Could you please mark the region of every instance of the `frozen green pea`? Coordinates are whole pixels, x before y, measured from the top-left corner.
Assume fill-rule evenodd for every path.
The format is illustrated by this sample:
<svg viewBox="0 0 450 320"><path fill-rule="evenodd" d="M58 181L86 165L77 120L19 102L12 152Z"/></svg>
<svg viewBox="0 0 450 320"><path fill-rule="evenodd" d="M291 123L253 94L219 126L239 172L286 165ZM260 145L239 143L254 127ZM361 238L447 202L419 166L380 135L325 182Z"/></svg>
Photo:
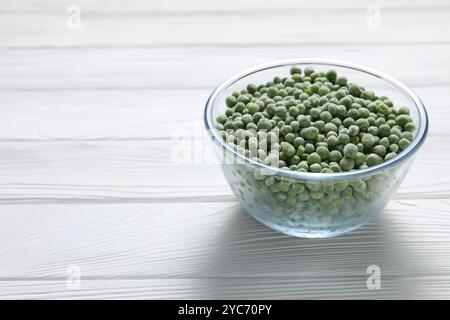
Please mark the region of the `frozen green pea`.
<svg viewBox="0 0 450 320"><path fill-rule="evenodd" d="M339 165L343 171L349 171L353 169L355 165L354 159L345 157L339 161Z"/></svg>
<svg viewBox="0 0 450 320"><path fill-rule="evenodd" d="M293 131L291 126L289 125L283 125L280 129L280 134L284 136L287 134L292 132Z"/></svg>
<svg viewBox="0 0 450 320"><path fill-rule="evenodd" d="M275 109L275 114L280 117L283 118L287 115L287 108L284 106L277 106Z"/></svg>
<svg viewBox="0 0 450 320"><path fill-rule="evenodd" d="M369 126L369 123L367 119L361 118L356 120L355 125L359 127L360 129L360 130L364 131L368 130Z"/></svg>
<svg viewBox="0 0 450 320"><path fill-rule="evenodd" d="M364 150L364 146L361 142L357 142L356 145L358 149L358 152L363 152Z"/></svg>
<svg viewBox="0 0 450 320"><path fill-rule="evenodd" d="M325 121L323 122L327 123L331 121L333 117L332 114L328 111L324 111L322 112L321 112L320 116L320 120Z"/></svg>
<svg viewBox="0 0 450 320"><path fill-rule="evenodd" d="M292 157L296 152L295 148L291 144L286 142L282 147L282 152L288 157Z"/></svg>
<svg viewBox="0 0 450 320"><path fill-rule="evenodd" d="M397 151L401 148L398 146L399 145L394 143L389 146L389 150L391 150L393 152L399 152Z"/></svg>
<svg viewBox="0 0 450 320"><path fill-rule="evenodd" d="M407 131L406 131L402 133L402 138L404 138L410 141L411 143L413 140L413 134L411 132Z"/></svg>
<svg viewBox="0 0 450 320"><path fill-rule="evenodd" d="M386 155L384 158L385 161L387 161L396 157L397 155L397 153L395 152L391 152L387 154Z"/></svg>
<svg viewBox="0 0 450 320"><path fill-rule="evenodd" d="M403 150L407 148L410 144L411 143L408 139L404 138L400 139L398 144L401 150Z"/></svg>
<svg viewBox="0 0 450 320"><path fill-rule="evenodd" d="M264 182L266 182L264 183L268 186L272 186L275 182L275 181L274 177L270 176L272 177L267 177Z"/></svg>
<svg viewBox="0 0 450 320"><path fill-rule="evenodd" d="M313 144L311 143L306 143L305 146L305 152L309 154L315 151L315 148Z"/></svg>
<svg viewBox="0 0 450 320"><path fill-rule="evenodd" d="M303 115L299 115L297 119L298 122L301 128L306 128L310 126L311 125L311 121L310 120L307 116Z"/></svg>
<svg viewBox="0 0 450 320"><path fill-rule="evenodd" d="M298 165L297 164L298 169L302 169L309 170L309 166L307 162L308 161L300 161Z"/></svg>
<svg viewBox="0 0 450 320"><path fill-rule="evenodd" d="M344 156L348 158L353 159L355 158L358 152L358 149L356 145L351 143L345 145L343 150L344 152Z"/></svg>
<svg viewBox="0 0 450 320"><path fill-rule="evenodd" d="M415 124L411 122L408 123L404 125L404 130L408 131L409 132L414 132L416 128Z"/></svg>
<svg viewBox="0 0 450 320"><path fill-rule="evenodd" d="M379 126L379 133L381 137L385 137L390 135L390 126L387 124L383 124Z"/></svg>
<svg viewBox="0 0 450 320"><path fill-rule="evenodd" d="M334 172L342 172L342 170L338 164L333 164L329 166L330 167L328 168Z"/></svg>
<svg viewBox="0 0 450 320"><path fill-rule="evenodd" d="M302 73L300 72L302 72L300 67L296 66L292 66L294 67L291 67L290 72L291 75L300 74Z"/></svg>
<svg viewBox="0 0 450 320"><path fill-rule="evenodd" d="M355 166L358 167L365 163L366 159L366 157L363 152L358 152L355 157L354 159L355 163Z"/></svg>
<svg viewBox="0 0 450 320"><path fill-rule="evenodd" d="M228 96L226 99L226 103L227 107L231 107L230 108L234 106L237 102L236 97L232 96Z"/></svg>
<svg viewBox="0 0 450 320"><path fill-rule="evenodd" d="M398 125L403 127L406 124L412 121L409 115L405 114L402 114L396 117L396 121Z"/></svg>
<svg viewBox="0 0 450 320"><path fill-rule="evenodd" d="M359 97L361 93L361 91L359 87L360 86L354 85L356 84L351 84L349 87L349 92L352 96Z"/></svg>
<svg viewBox="0 0 450 320"><path fill-rule="evenodd" d="M316 152L320 157L322 160L327 159L328 159L329 155L329 151L327 147L323 146L320 146L316 148Z"/></svg>
<svg viewBox="0 0 450 320"><path fill-rule="evenodd" d="M350 185L355 191L360 192L364 192L366 190L367 186L365 182L361 180L351 180L349 183Z"/></svg>
<svg viewBox="0 0 450 320"><path fill-rule="evenodd" d="M348 128L353 125L354 125L355 121L352 117L348 117L344 119L342 123L344 126L344 127Z"/></svg>
<svg viewBox="0 0 450 320"><path fill-rule="evenodd" d="M304 73L306 76L310 76L313 72L314 74L314 68L310 66L307 66L306 68L305 66Z"/></svg>
<svg viewBox="0 0 450 320"><path fill-rule="evenodd" d="M374 153L370 153L366 158L366 163L369 167L374 166L382 162L382 158L378 155Z"/></svg>
<svg viewBox="0 0 450 320"><path fill-rule="evenodd" d="M388 138L390 143L393 144L398 144L400 139L399 138L397 135L393 134L390 134Z"/></svg>
<svg viewBox="0 0 450 320"><path fill-rule="evenodd" d="M268 130L272 128L272 125L269 119L263 118L259 120L257 125L259 129L266 130Z"/></svg>
<svg viewBox="0 0 450 320"><path fill-rule="evenodd" d="M402 114L407 115L411 114L410 113L410 111L408 107L403 106L399 108L397 114L402 115Z"/></svg>
<svg viewBox="0 0 450 320"><path fill-rule="evenodd" d="M291 133L287 133L284 137L285 141L291 143L292 145L295 139L295 134Z"/></svg>
<svg viewBox="0 0 450 320"><path fill-rule="evenodd" d="M365 149L368 150L373 146L375 142L374 140L374 136L373 136L370 134L364 134L361 139L361 143L363 144Z"/></svg>
<svg viewBox="0 0 450 320"><path fill-rule="evenodd" d="M347 84L347 78L344 76L337 76L337 79L336 77L335 83L339 84L341 86L346 86Z"/></svg>
<svg viewBox="0 0 450 320"><path fill-rule="evenodd" d="M327 142L328 146L332 148L338 145L339 143L339 141L337 137L335 136L330 136L327 138Z"/></svg>
<svg viewBox="0 0 450 320"><path fill-rule="evenodd" d="M293 116L294 117L298 116L300 113L300 111L298 107L297 106L293 106L289 108L289 115Z"/></svg>
<svg viewBox="0 0 450 320"><path fill-rule="evenodd" d="M324 125L324 131L327 133L332 132L336 133L338 129L336 125L330 122Z"/></svg>
<svg viewBox="0 0 450 320"><path fill-rule="evenodd" d="M298 148L299 146L303 146L305 143L304 139L301 137L296 137L294 140L293 144L295 148Z"/></svg>
<svg viewBox="0 0 450 320"><path fill-rule="evenodd" d="M350 136L347 134L343 133L338 135L338 143L342 145L346 145L347 144L350 142Z"/></svg>
<svg viewBox="0 0 450 320"><path fill-rule="evenodd" d="M321 96L324 96L330 93L330 89L326 86L320 86L318 90L318 94Z"/></svg>
<svg viewBox="0 0 450 320"><path fill-rule="evenodd" d="M342 155L339 151L335 150L332 150L329 155L329 157L330 161L337 162L338 162L342 159Z"/></svg>
<svg viewBox="0 0 450 320"><path fill-rule="evenodd" d="M315 127L310 127L306 128L303 128L301 131L301 136L305 139L311 140L316 138L319 133L319 130Z"/></svg>
<svg viewBox="0 0 450 320"><path fill-rule="evenodd" d="M356 125L351 125L349 128L349 133L350 137L357 136L359 133L360 132L360 128Z"/></svg>
<svg viewBox="0 0 450 320"><path fill-rule="evenodd" d="M373 152L381 157L384 157L385 156L387 151L386 152L386 147L380 144L378 145L377 145L373 148Z"/></svg>
<svg viewBox="0 0 450 320"><path fill-rule="evenodd" d="M325 75L328 80L332 83L334 83L336 81L337 77L337 72L334 70L328 70Z"/></svg>
<svg viewBox="0 0 450 320"><path fill-rule="evenodd" d="M228 119L225 115L221 115L216 118L217 123L219 123L223 125Z"/></svg>
<svg viewBox="0 0 450 320"><path fill-rule="evenodd" d="M390 143L388 138L386 137L382 137L384 138L380 139L379 144L383 146L387 149L389 147Z"/></svg>
<svg viewBox="0 0 450 320"><path fill-rule="evenodd" d="M309 168L310 172L318 173L320 172L322 168L320 164L318 163L313 163Z"/></svg>
<svg viewBox="0 0 450 320"><path fill-rule="evenodd" d="M320 155L316 152L314 152L309 155L308 154L307 161L309 165L316 163L320 163L321 161L321 159Z"/></svg>

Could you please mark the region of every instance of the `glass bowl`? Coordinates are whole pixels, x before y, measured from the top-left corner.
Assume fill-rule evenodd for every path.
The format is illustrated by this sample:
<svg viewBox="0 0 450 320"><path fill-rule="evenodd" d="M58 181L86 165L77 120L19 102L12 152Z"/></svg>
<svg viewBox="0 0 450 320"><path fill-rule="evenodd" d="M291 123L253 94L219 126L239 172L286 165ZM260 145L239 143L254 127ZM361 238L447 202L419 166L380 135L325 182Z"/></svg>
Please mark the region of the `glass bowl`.
<svg viewBox="0 0 450 320"><path fill-rule="evenodd" d="M204 113L204 122L215 144L224 174L232 190L239 200L243 208L255 218L270 228L286 234L300 237L315 238L337 236L353 230L365 224L382 211L399 187L409 169L414 156L425 140L428 129L428 120L426 110L417 95L398 81L382 73L366 67L346 62L323 59L295 59L271 63L249 69L232 77L217 87L212 93L207 101ZM294 65L302 67L311 66L317 71L337 70L338 75L346 76L349 81L374 91L379 96L387 96L397 106L409 106L412 118L416 126L412 143L394 158L377 165L365 169L336 173L316 173L292 171L267 165L246 157L236 151L224 141L215 126L215 119L226 111L225 99L235 91L245 89L249 83L263 84L273 80L275 76L283 77L289 75L289 69Z"/></svg>

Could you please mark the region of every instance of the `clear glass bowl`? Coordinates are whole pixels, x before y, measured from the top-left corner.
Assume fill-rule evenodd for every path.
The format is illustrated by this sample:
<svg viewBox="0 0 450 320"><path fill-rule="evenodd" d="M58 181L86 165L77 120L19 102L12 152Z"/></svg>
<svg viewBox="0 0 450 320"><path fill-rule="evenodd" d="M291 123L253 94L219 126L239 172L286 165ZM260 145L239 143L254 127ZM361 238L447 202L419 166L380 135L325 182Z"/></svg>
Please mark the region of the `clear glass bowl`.
<svg viewBox="0 0 450 320"><path fill-rule="evenodd" d="M312 238L337 236L355 229L365 224L383 209L401 184L411 164L413 157L425 140L428 129L428 120L426 111L418 96L398 81L382 73L366 67L346 62L322 59L296 59L275 62L247 70L234 76L216 88L207 101L204 113L205 124L216 145L225 177L244 209L260 222L273 229L289 235ZM289 69L294 65L302 67L311 66L317 71L326 71L334 68L339 75L344 75L352 82L374 91L378 96L387 96L397 106L408 106L416 128L413 141L410 146L393 159L367 169L336 173L316 173L291 171L265 165L245 157L226 144L215 127L215 119L226 111L225 99L235 91L242 90L250 83L261 84L272 80L276 76L289 76Z"/></svg>

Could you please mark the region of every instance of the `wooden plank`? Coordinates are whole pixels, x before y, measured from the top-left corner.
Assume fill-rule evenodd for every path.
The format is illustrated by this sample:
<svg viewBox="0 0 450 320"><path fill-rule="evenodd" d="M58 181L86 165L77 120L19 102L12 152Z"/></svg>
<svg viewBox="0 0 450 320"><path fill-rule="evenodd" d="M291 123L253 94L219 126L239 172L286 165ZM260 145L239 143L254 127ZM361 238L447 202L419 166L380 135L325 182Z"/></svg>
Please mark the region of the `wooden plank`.
<svg viewBox="0 0 450 320"><path fill-rule="evenodd" d="M1 92L0 142L11 141L33 141L74 140L78 141L107 140L170 140L176 132L183 130L196 139L202 139L204 132L202 120L204 106L211 90L207 89L187 90L178 89L170 92L163 90L137 90L117 91L111 90L49 91L7 91ZM430 135L448 135L450 90L450 86L443 87L417 87L413 88L425 104L429 113L430 123Z"/></svg>
<svg viewBox="0 0 450 320"><path fill-rule="evenodd" d="M164 140L128 141L99 141L5 142L0 144L0 201L18 203L22 202L85 201L116 202L207 201L233 201L234 197L223 176L214 153L213 145L209 141L185 140L172 142ZM429 137L429 139L417 156L411 169L396 196L397 199L421 198L439 198L450 197L450 176L437 169L446 167L446 158L436 154L450 154L450 136L438 137Z"/></svg>
<svg viewBox="0 0 450 320"><path fill-rule="evenodd" d="M449 45L405 46L392 45L387 47L367 46L295 46L288 48L266 46L243 48L232 47L226 48L197 48L133 49L70 49L52 50L48 49L32 50L1 50L0 59L0 87L2 91L9 90L90 90L103 89L120 91L153 89L166 91L176 89L204 89L209 91L234 74L256 65L282 59L317 57L326 57L345 60L366 65L387 73L413 87L450 86L450 74L441 71L449 68L450 43Z"/></svg>
<svg viewBox="0 0 450 320"><path fill-rule="evenodd" d="M356 297L359 293L366 297L421 297L432 289L436 296L449 297L450 245L449 229L450 223L448 200L403 200L391 202L381 216L365 227L341 237L330 239L300 239L273 232L251 218L236 203L190 204L83 204L79 205L55 204L42 205L38 208L34 205L2 205L0 254L3 258L0 264L0 297L6 298L38 296L43 298L98 297L199 298L252 298L283 298ZM366 267L374 264L381 268L382 290L378 292L366 290ZM80 271L81 291L71 291L66 287L67 269L74 266ZM437 284L441 290L435 292Z"/></svg>
<svg viewBox="0 0 450 320"><path fill-rule="evenodd" d="M101 11L91 13L87 11L82 14L81 28L75 30L67 27L66 22L68 16L65 11L66 7L62 6L58 13L40 13L26 12L19 14L6 12L2 14L1 27L4 32L0 33L0 43L2 48L21 47L81 47L118 46L217 45L221 46L235 44L246 46L257 44L283 45L340 44L375 43L379 44L432 43L449 43L450 25L449 12L438 7L433 10L419 10L415 8L405 7L400 10L382 10L381 21L376 28L368 21L367 6L353 11L332 10L325 12L320 9L303 9L293 10L285 9L281 12L271 11L253 11L241 12L234 9L233 14L224 15L205 12L193 15L175 14L157 14L142 12L131 14L112 14Z"/></svg>
<svg viewBox="0 0 450 320"><path fill-rule="evenodd" d="M239 0L230 0L225 3L223 2L198 0L192 0L188 2L181 0L162 1L130 0L125 3L119 0L99 0L95 1L83 0L76 0L78 6L89 12L117 12L124 13L133 12L160 13L182 13L184 14L202 12L224 13L251 12L267 11L274 12L285 10L310 10L314 9L323 11L332 10L340 10L344 11L355 10L363 10L374 3L369 0L342 0L338 2L330 0L324 0L320 2L310 2L306 3L295 0L279 0L275 8L273 2L265 0L248 0L244 2ZM67 0L63 0L56 2L53 0L40 0L39 2L27 0L15 0L17 1L4 2L0 3L0 11L4 12L25 13L23 12L44 13L59 13L63 9L73 4L73 1ZM447 0L435 0L427 1L426 5L422 1L416 0L398 0L394 2L387 0L379 0L375 3L382 8L393 10L402 10L405 8L423 10L431 10L449 6Z"/></svg>
<svg viewBox="0 0 450 320"><path fill-rule="evenodd" d="M362 276L350 278L342 277L331 279L324 277L302 277L282 279L265 278L237 279L149 279L127 280L116 279L112 280L84 280L80 289L75 290L67 288L66 280L50 281L46 280L20 281L0 281L0 298L4 300L13 299L175 299L279 299L331 299L335 300L346 299L448 299L450 278L446 276L432 276L396 279L392 277L383 277L382 290L368 290L365 286L366 278Z"/></svg>

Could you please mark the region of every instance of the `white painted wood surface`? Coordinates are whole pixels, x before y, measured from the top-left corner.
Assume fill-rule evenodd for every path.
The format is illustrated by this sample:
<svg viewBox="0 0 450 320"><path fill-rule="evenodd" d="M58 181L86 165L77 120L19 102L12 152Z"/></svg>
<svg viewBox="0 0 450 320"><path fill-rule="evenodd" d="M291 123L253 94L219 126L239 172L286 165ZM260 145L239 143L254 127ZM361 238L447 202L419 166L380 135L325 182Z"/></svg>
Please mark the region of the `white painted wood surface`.
<svg viewBox="0 0 450 320"><path fill-rule="evenodd" d="M358 1L354 0L311 2L288 0L277 1L229 1L99 1L13 0L0 2L0 298L378 298L450 298L450 175L447 170L450 153L450 104L450 6L448 1ZM400 190L382 214L366 227L339 238L321 240L299 239L278 234L257 223L240 208L202 137L202 109L209 92L221 81L244 68L277 59L314 56L336 58L366 64L390 74L412 87L426 104L430 117L430 134ZM66 8L73 3L81 8L81 30L71 30L66 27ZM368 290L366 268L375 263L382 271L382 290ZM174 153L174 135L188 133L191 153ZM367 27L368 10L380 9L380 29ZM81 271L81 287L68 286L68 267ZM167 126L177 125L177 132Z"/></svg>

